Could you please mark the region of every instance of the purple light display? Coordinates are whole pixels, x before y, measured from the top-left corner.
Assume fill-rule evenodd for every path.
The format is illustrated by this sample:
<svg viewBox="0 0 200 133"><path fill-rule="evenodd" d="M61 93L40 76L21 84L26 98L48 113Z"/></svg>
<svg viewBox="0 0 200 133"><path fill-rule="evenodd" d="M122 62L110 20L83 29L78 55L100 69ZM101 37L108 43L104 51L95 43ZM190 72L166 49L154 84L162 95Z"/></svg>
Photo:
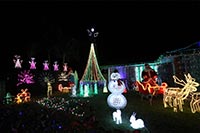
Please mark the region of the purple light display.
<svg viewBox="0 0 200 133"><path fill-rule="evenodd" d="M29 60L30 68L31 69L36 69L36 62L34 60L36 59L33 57L32 57L30 62Z"/></svg>
<svg viewBox="0 0 200 133"><path fill-rule="evenodd" d="M15 55L13 61L15 64L15 68L22 68L22 65L21 65L23 61L22 59L21 61L21 56L19 55Z"/></svg>
<svg viewBox="0 0 200 133"><path fill-rule="evenodd" d="M49 64L47 60L45 60L43 64L44 68L42 69L46 71L47 70L49 70Z"/></svg>
<svg viewBox="0 0 200 133"><path fill-rule="evenodd" d="M56 60L53 65L54 69L54 71L58 71L59 69L59 65Z"/></svg>
<svg viewBox="0 0 200 133"><path fill-rule="evenodd" d="M23 70L25 71L21 71L18 75L18 82L16 86L18 86L24 83L26 84L30 84L34 83L34 79L33 78L34 76L31 72L30 74L30 70Z"/></svg>

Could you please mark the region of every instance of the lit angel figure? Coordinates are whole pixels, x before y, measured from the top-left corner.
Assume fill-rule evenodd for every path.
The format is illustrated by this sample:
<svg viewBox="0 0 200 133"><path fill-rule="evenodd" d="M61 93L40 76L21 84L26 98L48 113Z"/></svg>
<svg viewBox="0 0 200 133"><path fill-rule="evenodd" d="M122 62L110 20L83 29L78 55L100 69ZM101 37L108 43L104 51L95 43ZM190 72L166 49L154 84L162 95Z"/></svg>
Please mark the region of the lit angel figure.
<svg viewBox="0 0 200 133"><path fill-rule="evenodd" d="M15 55L13 61L15 64L15 68L22 68L22 65L21 65L23 61L22 59L21 61L21 56L19 55Z"/></svg>
<svg viewBox="0 0 200 133"><path fill-rule="evenodd" d="M45 60L43 64L44 67L43 70L49 70L49 65L48 60Z"/></svg>
<svg viewBox="0 0 200 133"><path fill-rule="evenodd" d="M140 129L145 127L144 122L142 119L136 119L136 114L134 111L130 118L130 122L131 122L130 126L135 129Z"/></svg>
<svg viewBox="0 0 200 133"><path fill-rule="evenodd" d="M65 64L64 62L63 67L63 71L66 72L68 67L66 62Z"/></svg>
<svg viewBox="0 0 200 133"><path fill-rule="evenodd" d="M30 84L34 83L34 79L33 78L34 76L31 72L30 74L30 70L25 70L21 72L18 74L18 81L17 86L18 86L24 83L26 84Z"/></svg>
<svg viewBox="0 0 200 133"><path fill-rule="evenodd" d="M59 65L57 61L55 61L53 65L54 69L54 71L58 71L59 69Z"/></svg>
<svg viewBox="0 0 200 133"><path fill-rule="evenodd" d="M36 69L36 64L34 56L33 58L32 56L31 61L29 61L30 67L30 69Z"/></svg>

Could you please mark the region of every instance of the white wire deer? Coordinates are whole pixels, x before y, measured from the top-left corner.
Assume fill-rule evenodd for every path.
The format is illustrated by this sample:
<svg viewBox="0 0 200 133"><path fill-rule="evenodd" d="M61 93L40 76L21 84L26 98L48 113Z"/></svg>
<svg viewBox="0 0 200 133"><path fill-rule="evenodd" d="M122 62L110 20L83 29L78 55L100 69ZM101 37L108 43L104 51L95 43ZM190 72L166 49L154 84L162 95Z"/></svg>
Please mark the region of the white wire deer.
<svg viewBox="0 0 200 133"><path fill-rule="evenodd" d="M176 111L177 113L178 107L181 112L183 111L183 107L184 101L188 96L191 93L197 91L197 87L199 86L199 83L195 82L195 79L191 77L191 76L188 72L187 76L186 74L184 74L186 81L186 82L177 78L176 76L173 76L174 80L174 82L182 86L183 86L183 88L173 87L169 87L165 89L163 96L163 100L164 108L168 107L168 105L171 107L173 107L175 113Z"/></svg>
<svg viewBox="0 0 200 133"><path fill-rule="evenodd" d="M121 114L121 110L117 109L114 113L113 111L113 121L117 122L115 123L117 124L121 124L122 122Z"/></svg>
<svg viewBox="0 0 200 133"><path fill-rule="evenodd" d="M136 119L136 114L134 111L130 118L131 126L132 128L137 129L144 128L145 127L144 122L142 119Z"/></svg>

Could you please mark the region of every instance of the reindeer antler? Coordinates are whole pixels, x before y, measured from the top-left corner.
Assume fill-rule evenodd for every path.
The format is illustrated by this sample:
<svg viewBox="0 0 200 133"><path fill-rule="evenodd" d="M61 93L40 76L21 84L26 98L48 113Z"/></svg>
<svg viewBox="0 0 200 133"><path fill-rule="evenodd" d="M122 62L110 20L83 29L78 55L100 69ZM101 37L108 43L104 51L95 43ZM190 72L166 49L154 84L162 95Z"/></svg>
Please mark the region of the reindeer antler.
<svg viewBox="0 0 200 133"><path fill-rule="evenodd" d="M181 80L176 76L174 74L173 79L174 77L174 82L180 85L185 86L186 82L185 84L185 81Z"/></svg>

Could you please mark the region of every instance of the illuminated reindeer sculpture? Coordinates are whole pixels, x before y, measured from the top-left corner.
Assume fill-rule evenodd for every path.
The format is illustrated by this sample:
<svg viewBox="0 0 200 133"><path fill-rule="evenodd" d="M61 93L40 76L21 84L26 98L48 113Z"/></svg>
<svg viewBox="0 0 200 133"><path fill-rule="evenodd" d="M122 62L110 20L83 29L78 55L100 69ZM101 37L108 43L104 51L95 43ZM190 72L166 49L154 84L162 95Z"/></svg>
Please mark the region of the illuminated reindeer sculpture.
<svg viewBox="0 0 200 133"><path fill-rule="evenodd" d="M191 110L192 113L199 112L200 112L200 92L194 92L196 93L192 93L192 98L190 102L190 106Z"/></svg>
<svg viewBox="0 0 200 133"><path fill-rule="evenodd" d="M174 112L177 112L178 107L181 112L183 111L183 107L182 107L184 103L184 101L188 96L191 93L197 91L197 87L199 86L199 83L195 82L195 79L191 77L191 76L188 72L187 76L186 74L184 74L186 81L186 82L177 78L176 76L173 76L174 80L174 82L182 86L183 86L183 88L173 87L169 87L165 89L163 96L163 100L164 108L168 107L168 105L171 107L173 107Z"/></svg>

